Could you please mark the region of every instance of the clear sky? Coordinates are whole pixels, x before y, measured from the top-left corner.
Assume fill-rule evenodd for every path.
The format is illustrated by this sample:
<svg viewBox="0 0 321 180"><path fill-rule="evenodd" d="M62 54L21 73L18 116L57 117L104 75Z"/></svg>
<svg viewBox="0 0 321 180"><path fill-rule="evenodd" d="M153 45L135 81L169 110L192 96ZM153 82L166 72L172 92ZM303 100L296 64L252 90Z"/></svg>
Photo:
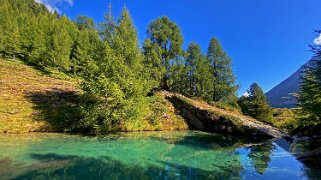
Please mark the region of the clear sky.
<svg viewBox="0 0 321 180"><path fill-rule="evenodd" d="M66 14L69 18L73 19L78 15L85 15L91 17L97 22L101 22L110 2L112 3L114 15L118 16L124 4L128 8L133 18L139 34L140 42L144 40L147 26L150 22L158 17L165 15L178 24L183 34L184 40L184 50L190 42L196 42L201 45L203 52L206 52L209 41L211 37L216 37L221 43L224 49L232 59L234 71L237 77L237 83L240 85L239 94L243 94L249 87L251 83L256 82L262 87L265 92L269 90L286 78L294 72L309 59L312 55L308 47L319 35L314 32L315 29L321 29L321 0L197 0L89 0L36 0L46 4L49 9L53 9L57 8L61 14Z"/></svg>

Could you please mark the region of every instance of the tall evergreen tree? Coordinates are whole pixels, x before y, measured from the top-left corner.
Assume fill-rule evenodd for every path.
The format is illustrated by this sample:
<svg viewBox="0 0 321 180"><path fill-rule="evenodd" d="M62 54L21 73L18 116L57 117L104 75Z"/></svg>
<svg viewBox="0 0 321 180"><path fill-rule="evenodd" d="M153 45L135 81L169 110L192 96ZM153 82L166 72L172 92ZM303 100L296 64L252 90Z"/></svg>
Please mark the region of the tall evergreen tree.
<svg viewBox="0 0 321 180"><path fill-rule="evenodd" d="M171 74L171 76L169 80L169 84L171 85L171 91L178 92L188 96L192 96L190 92L189 91L189 75L188 77L189 71L189 67L187 66L186 65L185 61L181 60L177 60L175 64L172 64L170 68Z"/></svg>
<svg viewBox="0 0 321 180"><path fill-rule="evenodd" d="M103 58L97 62L98 68L94 68L90 74L95 74L87 76L86 80L83 84L83 88L95 101L96 106L87 107L85 112L96 112L94 113L88 113L87 120L91 125L95 125L105 130L116 127L121 124L127 128L134 128L131 126L139 126L138 122L142 120L148 108L148 104L146 98L145 99L149 87L147 83L144 79L142 64L143 55L138 45L137 33L131 18L127 9L125 7L121 14L121 16L113 31L112 39L105 40ZM106 31L111 28L106 27Z"/></svg>
<svg viewBox="0 0 321 180"><path fill-rule="evenodd" d="M115 31L117 24L112 14L112 6L110 3L109 8L107 14L105 15L104 22L101 23L100 26L99 32L101 37L103 40L104 41L108 41L110 43L111 40L113 39Z"/></svg>
<svg viewBox="0 0 321 180"><path fill-rule="evenodd" d="M272 110L267 102L266 97L264 93L257 83L253 83L250 87L250 88L247 92L247 94L242 96L239 100L239 104L244 114L265 122L271 123L273 117L272 116Z"/></svg>
<svg viewBox="0 0 321 180"><path fill-rule="evenodd" d="M211 66L211 72L213 76L212 83L213 90L212 91L212 99L214 102L235 101L236 101L235 97L236 97L237 86L235 84L235 77L232 70L231 63L231 58L227 56L227 55L223 50L219 42L216 38L212 38L210 41L207 54L207 58Z"/></svg>
<svg viewBox="0 0 321 180"><path fill-rule="evenodd" d="M69 31L68 32L68 28L67 24L69 23L67 17L63 16L54 24L54 26L51 45L52 48L50 52L50 56L51 64L59 70L63 71L67 71L70 70L71 63L70 60L70 55L73 42L72 38Z"/></svg>
<svg viewBox="0 0 321 180"><path fill-rule="evenodd" d="M16 59L16 58L20 53L21 44L20 46L21 40L20 31L18 25L16 25L11 33L10 32L7 38L7 41L6 48L9 55L11 55L14 60Z"/></svg>
<svg viewBox="0 0 321 180"><path fill-rule="evenodd" d="M196 69L195 73L196 87L196 96L203 98L204 100L211 101L212 99L212 82L213 76L211 72L211 66L208 60L205 55L202 54L202 56L196 60Z"/></svg>
<svg viewBox="0 0 321 180"><path fill-rule="evenodd" d="M187 54L186 65L188 69L188 75L187 73L189 84L189 94L190 96L194 96L196 94L197 90L196 72L197 70L197 62L201 60L202 58L201 49L199 45L195 43L190 43L187 49Z"/></svg>
<svg viewBox="0 0 321 180"><path fill-rule="evenodd" d="M143 63L145 68L146 76L147 76L146 79L147 80L151 83L152 87L157 88L161 85L161 81L163 78L164 73L165 75L166 70L165 65L164 67L161 59L162 53L162 49L157 45L153 43L148 39L144 40L143 49L144 58Z"/></svg>
<svg viewBox="0 0 321 180"><path fill-rule="evenodd" d="M315 54L314 59L313 57L314 61L313 65L306 67L302 77L300 93L299 100L299 106L302 107L302 110L307 113L310 117L309 116L310 121L307 121L312 125L321 123L321 45L316 45L312 47Z"/></svg>
<svg viewBox="0 0 321 180"><path fill-rule="evenodd" d="M168 17L161 17L150 23L148 27L147 34L148 39L144 43L148 47L144 47L145 54L148 55L151 53L146 51L152 48L152 52L155 48L155 50L160 57L154 60L158 62L161 60L161 66L157 66L162 73L162 77L161 84L162 88L169 90L168 81L170 77L170 72L173 61L177 60L181 56L182 52L181 47L183 43L183 38L180 30L178 26L174 22L170 21ZM162 68L162 66L165 67L166 68Z"/></svg>

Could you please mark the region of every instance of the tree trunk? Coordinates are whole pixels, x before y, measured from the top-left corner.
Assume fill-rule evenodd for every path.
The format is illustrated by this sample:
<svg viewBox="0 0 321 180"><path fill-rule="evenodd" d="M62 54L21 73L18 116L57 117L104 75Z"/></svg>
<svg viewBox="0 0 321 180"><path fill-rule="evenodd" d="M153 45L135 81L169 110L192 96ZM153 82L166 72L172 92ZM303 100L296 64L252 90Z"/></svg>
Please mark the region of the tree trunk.
<svg viewBox="0 0 321 180"><path fill-rule="evenodd" d="M169 88L167 82L167 75L164 75L163 78L162 89L167 90L168 92Z"/></svg>

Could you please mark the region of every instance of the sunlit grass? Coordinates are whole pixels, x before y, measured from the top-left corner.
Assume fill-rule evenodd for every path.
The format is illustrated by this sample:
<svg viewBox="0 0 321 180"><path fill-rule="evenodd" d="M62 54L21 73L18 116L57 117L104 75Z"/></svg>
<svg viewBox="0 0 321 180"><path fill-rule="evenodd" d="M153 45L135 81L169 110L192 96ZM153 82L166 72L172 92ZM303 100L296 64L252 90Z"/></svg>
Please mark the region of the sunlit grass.
<svg viewBox="0 0 321 180"><path fill-rule="evenodd" d="M34 103L27 97L35 93L44 93L52 91L77 91L77 82L74 80L62 80L50 77L49 75L39 71L29 66L24 65L22 62L18 61L2 60L1 58L0 63L0 132L24 132L44 130L49 126L43 118L39 109L37 109ZM49 98L48 103L52 103Z"/></svg>

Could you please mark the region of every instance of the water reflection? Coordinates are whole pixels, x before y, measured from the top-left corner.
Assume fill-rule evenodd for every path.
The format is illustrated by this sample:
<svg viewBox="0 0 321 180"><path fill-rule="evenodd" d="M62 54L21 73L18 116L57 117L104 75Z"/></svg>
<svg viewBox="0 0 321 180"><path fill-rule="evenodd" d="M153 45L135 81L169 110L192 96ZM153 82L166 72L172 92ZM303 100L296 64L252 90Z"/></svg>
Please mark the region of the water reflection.
<svg viewBox="0 0 321 180"><path fill-rule="evenodd" d="M304 166L292 156L270 141L262 142L222 135L188 131L186 132L166 132L132 133L93 137L74 135L48 134L0 136L0 179L239 179L250 178L261 179L275 177L287 177L301 180L304 168L311 169ZM287 154L280 157L280 153Z"/></svg>
<svg viewBox="0 0 321 180"><path fill-rule="evenodd" d="M250 149L249 158L250 158L255 169L257 173L263 174L271 161L271 155L276 148L276 146L271 142L261 145L253 146L248 149Z"/></svg>

